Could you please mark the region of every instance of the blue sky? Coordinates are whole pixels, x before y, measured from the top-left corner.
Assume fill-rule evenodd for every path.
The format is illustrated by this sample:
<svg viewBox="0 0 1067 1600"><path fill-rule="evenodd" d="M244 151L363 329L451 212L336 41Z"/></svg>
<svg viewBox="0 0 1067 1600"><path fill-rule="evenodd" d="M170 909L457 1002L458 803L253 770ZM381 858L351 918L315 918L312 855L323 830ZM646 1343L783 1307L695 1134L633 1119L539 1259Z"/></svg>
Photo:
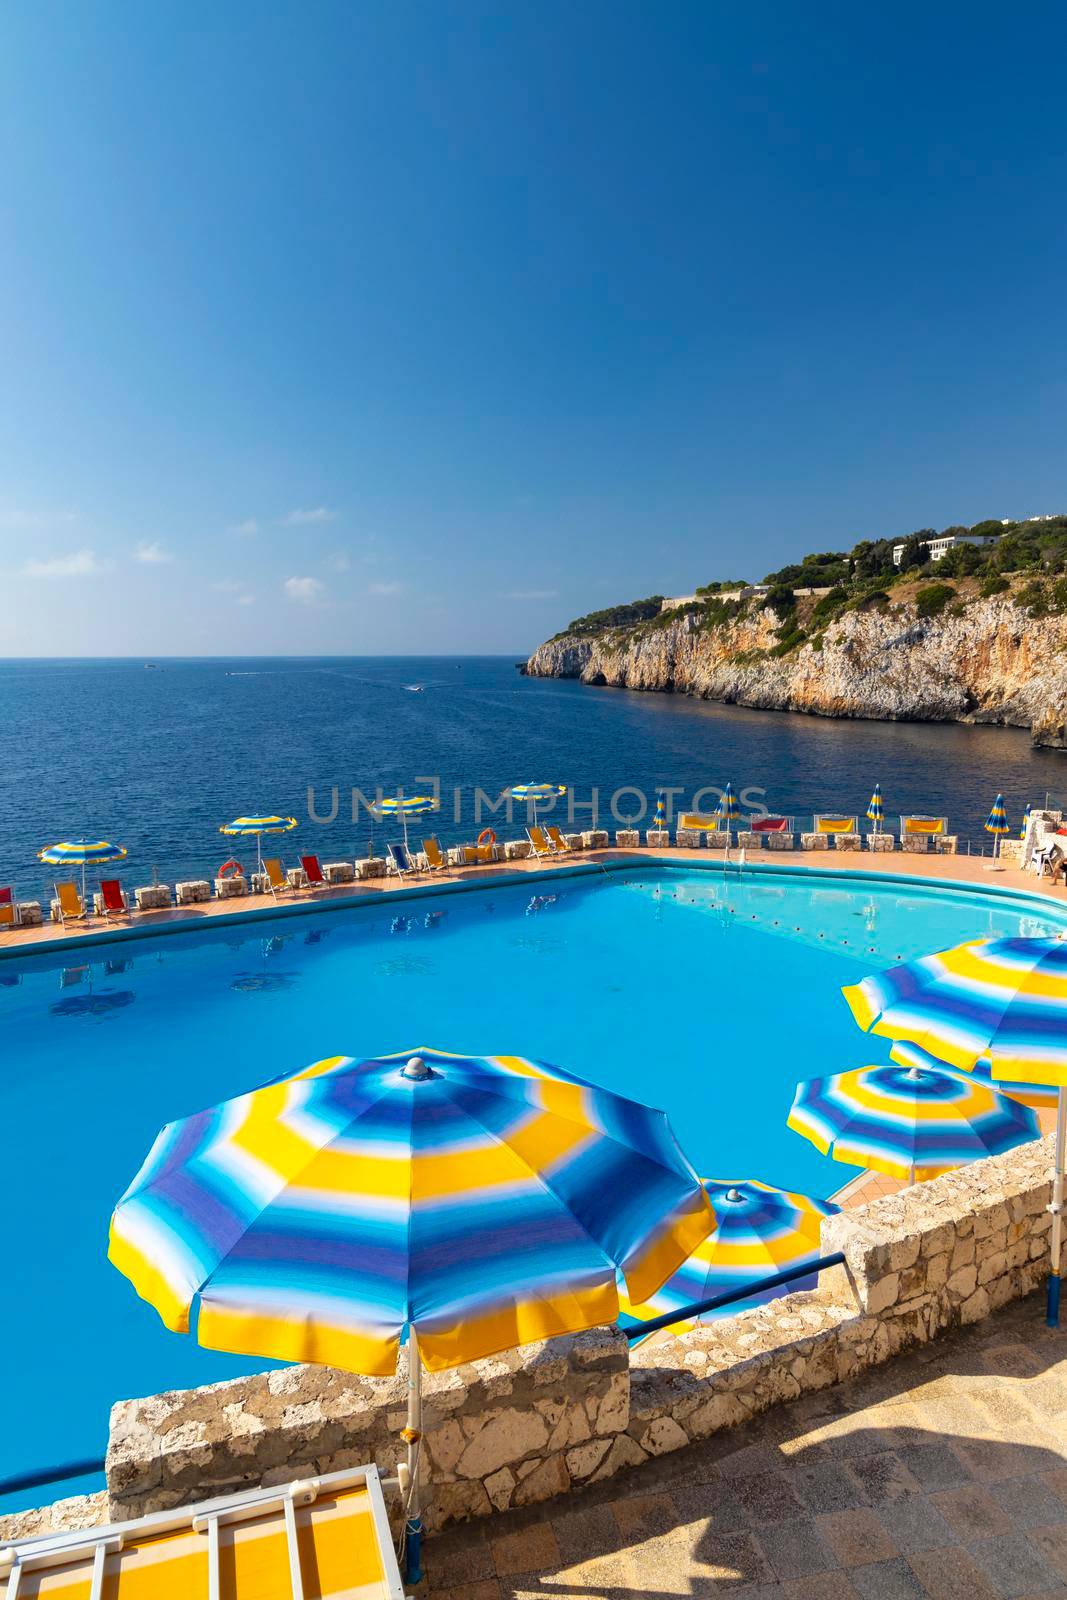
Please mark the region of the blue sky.
<svg viewBox="0 0 1067 1600"><path fill-rule="evenodd" d="M680 593L717 576L757 576L804 551L929 525L1064 509L1067 125L1047 74L1067 49L1067 14L1055 6L664 3L584 0L209 4L13 0L0 59L0 654L525 651L581 611L651 592Z"/></svg>

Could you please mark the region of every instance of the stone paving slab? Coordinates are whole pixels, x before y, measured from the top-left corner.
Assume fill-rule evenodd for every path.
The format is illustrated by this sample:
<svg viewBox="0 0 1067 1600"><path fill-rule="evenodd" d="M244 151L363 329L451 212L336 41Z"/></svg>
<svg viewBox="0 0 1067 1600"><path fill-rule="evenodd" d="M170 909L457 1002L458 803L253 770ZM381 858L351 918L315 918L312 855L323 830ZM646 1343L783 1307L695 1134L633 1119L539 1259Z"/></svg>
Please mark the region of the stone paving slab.
<svg viewBox="0 0 1067 1600"><path fill-rule="evenodd" d="M425 1549L427 1577L419 1592L429 1600L663 1600L719 1595L748 1600L1067 1600L1067 1330L1046 1330L1040 1297L1033 1297L854 1380L771 1411L748 1426L665 1456L597 1486L527 1510L454 1528L430 1540Z"/></svg>

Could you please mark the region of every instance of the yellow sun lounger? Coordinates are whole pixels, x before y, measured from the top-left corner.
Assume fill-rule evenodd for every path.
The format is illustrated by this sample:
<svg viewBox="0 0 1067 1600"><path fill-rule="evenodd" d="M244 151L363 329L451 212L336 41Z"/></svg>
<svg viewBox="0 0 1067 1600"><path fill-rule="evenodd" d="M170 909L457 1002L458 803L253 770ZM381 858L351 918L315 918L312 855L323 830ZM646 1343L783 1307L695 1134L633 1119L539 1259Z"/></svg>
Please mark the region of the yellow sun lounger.
<svg viewBox="0 0 1067 1600"><path fill-rule="evenodd" d="M827 834L854 833L858 831L858 816L843 816L839 814L814 814L814 832Z"/></svg>
<svg viewBox="0 0 1067 1600"><path fill-rule="evenodd" d="M4 1600L402 1600L404 1591L394 1554L378 1470L372 1465L270 1488L256 1490L88 1530L43 1536L0 1547L0 1597Z"/></svg>
<svg viewBox="0 0 1067 1600"><path fill-rule="evenodd" d="M900 817L901 836L933 836L947 834L948 819L943 817L937 817L912 815Z"/></svg>
<svg viewBox="0 0 1067 1600"><path fill-rule="evenodd" d="M448 873L448 863L442 851L439 841L435 835L422 840L422 850L426 857L428 869L432 872Z"/></svg>
<svg viewBox="0 0 1067 1600"><path fill-rule="evenodd" d="M263 860L263 871L267 878L267 889L276 899L279 894L293 893L294 891L283 868L279 858L271 858Z"/></svg>
<svg viewBox="0 0 1067 1600"><path fill-rule="evenodd" d="M565 853L575 851L575 847L571 845L563 834L558 825L546 824L545 831L552 847L559 853Z"/></svg>
<svg viewBox="0 0 1067 1600"><path fill-rule="evenodd" d="M68 919L73 920L86 918L86 908L73 880L54 883L59 909L60 920L64 925Z"/></svg>
<svg viewBox="0 0 1067 1600"><path fill-rule="evenodd" d="M557 853L547 837L542 827L538 826L527 827L527 837L530 844L532 853L535 857L550 856Z"/></svg>

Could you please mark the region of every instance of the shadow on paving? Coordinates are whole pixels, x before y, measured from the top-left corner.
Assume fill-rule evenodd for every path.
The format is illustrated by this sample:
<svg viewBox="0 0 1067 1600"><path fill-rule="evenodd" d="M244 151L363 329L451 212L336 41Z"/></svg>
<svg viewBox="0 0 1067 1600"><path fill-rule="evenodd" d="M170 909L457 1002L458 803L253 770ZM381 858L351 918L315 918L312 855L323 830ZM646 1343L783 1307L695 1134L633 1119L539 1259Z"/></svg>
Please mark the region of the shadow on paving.
<svg viewBox="0 0 1067 1600"><path fill-rule="evenodd" d="M668 1600L724 1593L741 1600L1023 1600L1067 1595L1067 1332L1045 1329L1040 1297L1034 1296L984 1321L840 1385L776 1408L749 1424L545 1504L453 1528L427 1541L425 1593L438 1600Z"/></svg>

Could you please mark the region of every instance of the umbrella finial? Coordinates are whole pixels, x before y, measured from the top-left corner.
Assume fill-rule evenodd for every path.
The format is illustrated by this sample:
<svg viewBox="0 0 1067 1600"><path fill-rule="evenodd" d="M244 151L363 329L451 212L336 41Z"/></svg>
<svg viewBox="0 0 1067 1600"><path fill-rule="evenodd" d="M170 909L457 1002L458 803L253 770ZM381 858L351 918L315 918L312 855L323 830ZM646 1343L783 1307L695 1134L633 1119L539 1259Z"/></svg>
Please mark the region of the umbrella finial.
<svg viewBox="0 0 1067 1600"><path fill-rule="evenodd" d="M727 1192L725 1197L726 1201L736 1204L743 1201L744 1197L741 1191L735 1187L731 1187Z"/></svg>
<svg viewBox="0 0 1067 1600"><path fill-rule="evenodd" d="M412 1056L402 1070L402 1075L409 1079L420 1081L427 1079L431 1074L430 1069L422 1057Z"/></svg>

